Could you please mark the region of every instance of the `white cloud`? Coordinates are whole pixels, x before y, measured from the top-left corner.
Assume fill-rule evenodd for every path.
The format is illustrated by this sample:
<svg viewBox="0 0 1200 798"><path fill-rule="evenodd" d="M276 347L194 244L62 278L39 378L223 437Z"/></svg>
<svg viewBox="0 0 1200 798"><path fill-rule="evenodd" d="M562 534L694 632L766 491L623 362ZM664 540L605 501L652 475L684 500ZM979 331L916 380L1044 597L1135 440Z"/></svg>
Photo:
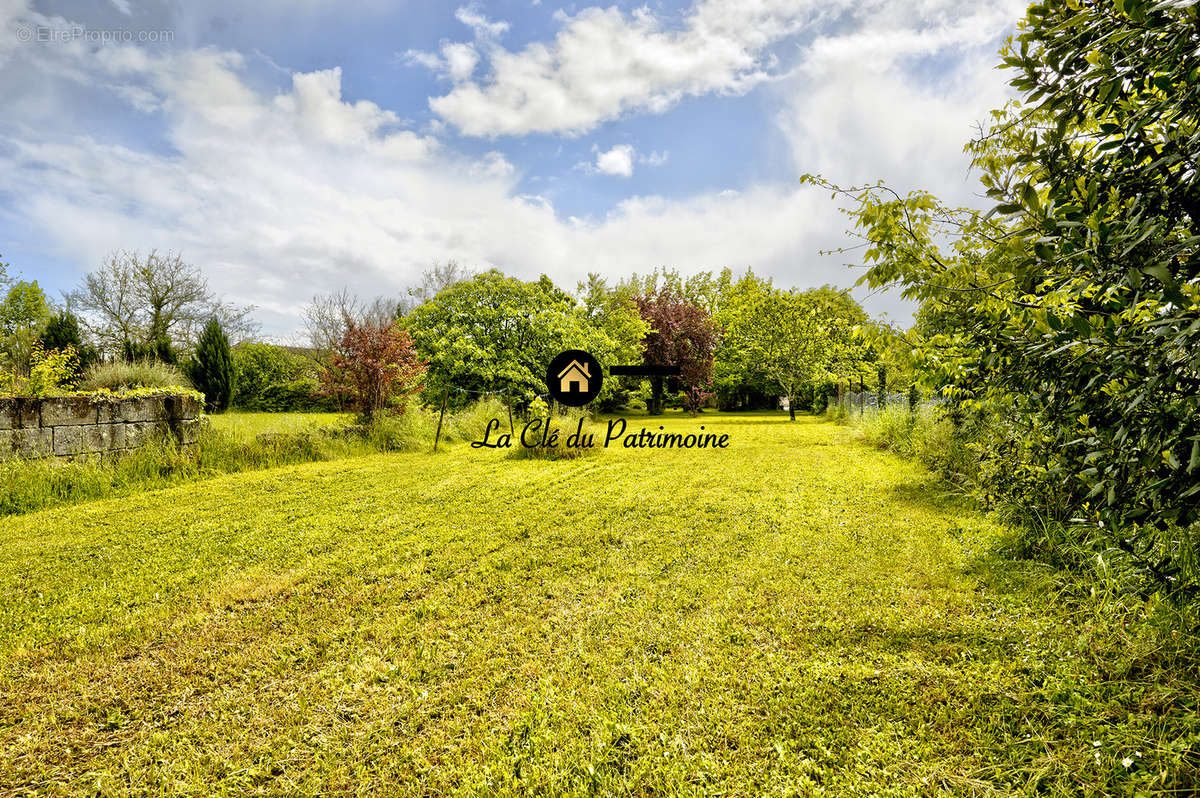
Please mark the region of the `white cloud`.
<svg viewBox="0 0 1200 798"><path fill-rule="evenodd" d="M445 42L441 48L441 55L426 51L408 50L403 57L407 63L422 66L456 83L461 82L470 78L479 62L479 55L473 44Z"/></svg>
<svg viewBox="0 0 1200 798"><path fill-rule="evenodd" d="M299 311L311 294L350 285L361 294L401 291L434 259L454 258L477 267L495 266L528 279L544 272L566 287L590 271L619 275L667 264L688 271L752 266L784 285L847 284L843 260L815 255L845 243L845 221L825 193L798 187L791 180L795 171L820 171L840 183L885 177L902 188L927 187L942 194L970 196L961 149L972 122L1003 102L1006 92L991 49L1007 12L1015 21L1020 9L927 0L906 4L876 0L842 20L842 33L813 37L785 77L773 81L768 91L787 145L775 180L703 192L687 198L633 197L599 218L560 218L547 197L521 194L518 169L499 150L468 158L408 128L398 114L369 101L344 99L340 69L296 74L282 90L263 89L240 54L209 49L155 55L132 46L14 48L0 84L12 113L0 126L0 185L22 200L5 208L16 229L28 230L58 256L90 269L112 248L179 249L230 299L259 305L268 333L296 329ZM519 130L540 119L577 130L629 109L654 110L695 88L735 92L760 81L769 64L764 48L793 28L795 0L701 2L678 30L665 30L645 12L585 10L570 18L556 40L514 54L491 50L490 65L515 59L484 88L471 81L468 47L477 55L495 45L444 45L429 64L487 96L485 122ZM151 151L118 146L72 125L54 104L65 84L84 86L94 100L111 97L154 115L166 145ZM638 165L660 165L668 156L622 144L596 151L590 171L629 176ZM560 86L562 106L500 102L502 88ZM550 69L520 76L536 47L544 48ZM679 50L681 36L706 48L702 53ZM944 70L942 77L921 74L913 65ZM648 42L647 51L621 50Z"/></svg>
<svg viewBox="0 0 1200 798"><path fill-rule="evenodd" d="M509 23L502 21L492 22L478 8L476 3L468 6L458 8L455 15L458 20L469 27L474 31L477 38L484 39L495 39L504 34L509 28Z"/></svg>
<svg viewBox="0 0 1200 798"><path fill-rule="evenodd" d="M616 7L583 9L573 16L557 13L564 26L551 43L534 42L516 53L494 46L488 54L492 74L485 82L469 81L430 101L430 108L465 134L477 136L518 135L534 132L582 133L630 111L660 113L687 96L717 92L741 93L768 78L771 62L764 50L819 16L835 11L832 5L818 5L808 0L701 0L679 30L669 29L644 6L627 16Z"/></svg>
<svg viewBox="0 0 1200 798"><path fill-rule="evenodd" d="M787 136L796 172L819 172L844 185L884 179L903 191L923 187L957 203L975 202L976 180L968 174L969 161L962 153L963 144L975 133L974 125L1012 96L1003 74L996 70L996 42L1023 12L1022 0L1006 0L1000 3L953 4L949 7L923 6L925 17L917 14L906 29L898 16L904 7L886 3L875 13L864 12L864 24L850 32L817 37L806 50L801 65L789 79L773 87L782 103L778 121ZM914 77L913 62L939 68L936 79Z"/></svg>
<svg viewBox="0 0 1200 798"><path fill-rule="evenodd" d="M112 5L122 14L128 16L132 14L131 6L129 0L111 0Z"/></svg>
<svg viewBox="0 0 1200 798"><path fill-rule="evenodd" d="M478 54L472 45L459 43L447 43L443 48L443 54L451 80L459 82L469 78L473 72L479 60Z"/></svg>
<svg viewBox="0 0 1200 798"><path fill-rule="evenodd" d="M629 145L617 145L599 154L596 160L595 169L603 174L626 177L630 177L633 173L634 151L633 147Z"/></svg>

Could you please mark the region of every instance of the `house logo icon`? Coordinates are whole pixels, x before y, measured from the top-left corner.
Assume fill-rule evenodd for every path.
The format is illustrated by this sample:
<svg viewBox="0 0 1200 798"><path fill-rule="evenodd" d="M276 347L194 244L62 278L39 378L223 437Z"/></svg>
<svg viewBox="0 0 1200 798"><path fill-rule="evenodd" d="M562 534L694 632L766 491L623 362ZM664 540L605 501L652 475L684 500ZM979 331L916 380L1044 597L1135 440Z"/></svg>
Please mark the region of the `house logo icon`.
<svg viewBox="0 0 1200 798"><path fill-rule="evenodd" d="M547 368L546 383L551 398L563 405L578 407L585 405L599 394L603 380L602 368L594 356L584 350L568 350L561 353L552 360Z"/></svg>
<svg viewBox="0 0 1200 798"><path fill-rule="evenodd" d="M559 383L559 390L563 393L573 393L586 392L591 378L587 364L582 364L577 360L573 359L558 375Z"/></svg>

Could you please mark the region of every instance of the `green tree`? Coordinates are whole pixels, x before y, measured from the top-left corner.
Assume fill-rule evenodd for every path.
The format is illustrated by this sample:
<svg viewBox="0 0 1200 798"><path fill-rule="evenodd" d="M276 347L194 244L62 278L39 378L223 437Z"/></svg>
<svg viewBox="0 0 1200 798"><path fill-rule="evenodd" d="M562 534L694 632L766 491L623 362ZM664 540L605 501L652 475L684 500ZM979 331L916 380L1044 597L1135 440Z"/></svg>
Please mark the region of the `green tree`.
<svg viewBox="0 0 1200 798"><path fill-rule="evenodd" d="M219 320L214 316L208 320L200 337L189 375L198 390L205 395L206 407L209 412L221 412L229 406L235 383L234 368L229 342Z"/></svg>
<svg viewBox="0 0 1200 798"><path fill-rule="evenodd" d="M592 324L581 304L546 278L527 283L492 270L445 287L435 296L412 311L404 321L421 358L428 362L427 390L437 397L449 388L455 404L463 404L480 393L510 394L518 401L527 401L547 391L544 372L550 360L564 349L577 348L589 351L603 364L611 363L619 345L606 333ZM605 381L604 392L612 391L611 381Z"/></svg>
<svg viewBox="0 0 1200 798"><path fill-rule="evenodd" d="M36 281L17 281L11 284L0 306L0 352L8 370L19 376L29 376L34 349L51 317L51 311L45 295Z"/></svg>
<svg viewBox="0 0 1200 798"><path fill-rule="evenodd" d="M785 291L760 284L749 287L735 295L725 314L727 321L725 338L741 360L740 366L748 374L767 382L788 400L790 418L795 421L795 411L803 391L816 384L856 369L862 358L862 347L856 345L852 332L861 311L854 302L847 304L843 293L822 289L811 291Z"/></svg>
<svg viewBox="0 0 1200 798"><path fill-rule="evenodd" d="M99 360L99 354L93 346L84 342L77 317L67 309L52 316L46 325L42 338L44 348L48 351L61 350L71 347L76 353L80 373Z"/></svg>

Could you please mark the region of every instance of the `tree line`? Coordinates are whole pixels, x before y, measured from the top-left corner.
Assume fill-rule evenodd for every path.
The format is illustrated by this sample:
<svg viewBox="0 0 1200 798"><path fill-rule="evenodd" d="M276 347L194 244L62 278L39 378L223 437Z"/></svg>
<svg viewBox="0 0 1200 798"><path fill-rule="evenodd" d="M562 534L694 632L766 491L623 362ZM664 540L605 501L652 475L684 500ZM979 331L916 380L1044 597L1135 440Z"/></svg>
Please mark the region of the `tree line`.
<svg viewBox="0 0 1200 798"><path fill-rule="evenodd" d="M201 271L176 253L114 252L55 307L34 283L13 280L0 310L6 370L29 371L27 351L38 338L46 349L73 348L81 373L98 361L153 361L178 365L209 398L211 410L230 405L269 410L339 408L375 412L419 391L459 406L482 394L505 396L518 407L546 394L544 367L557 352L574 347L590 351L605 365L642 363L680 368L678 378L607 379L597 407L608 412L634 406L659 414L669 407L739 409L779 407L819 409L839 379L886 383L890 368L893 385L909 378L890 348L900 337L889 327L872 321L847 292L829 287L806 290L780 288L752 271L686 274L665 268L615 281L593 274L569 292L545 276L527 282L494 270L473 272L452 261L432 265L402 297L362 299L347 289L314 297L303 311L305 346L284 347L257 341L251 308L226 303L210 291Z"/></svg>

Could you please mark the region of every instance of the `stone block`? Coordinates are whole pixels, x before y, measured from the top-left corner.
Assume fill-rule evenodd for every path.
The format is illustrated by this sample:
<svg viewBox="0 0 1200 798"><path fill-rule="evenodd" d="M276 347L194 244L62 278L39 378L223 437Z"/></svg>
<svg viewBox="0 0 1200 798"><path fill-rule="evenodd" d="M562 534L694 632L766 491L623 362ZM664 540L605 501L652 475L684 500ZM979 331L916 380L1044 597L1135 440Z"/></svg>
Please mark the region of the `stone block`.
<svg viewBox="0 0 1200 798"><path fill-rule="evenodd" d="M51 430L46 428L33 427L24 429L16 429L6 432L0 440L7 454L25 458L41 457L53 454L53 439Z"/></svg>
<svg viewBox="0 0 1200 798"><path fill-rule="evenodd" d="M66 425L53 428L53 447L55 456L72 456L87 453L99 453L111 448L113 435L111 425Z"/></svg>
<svg viewBox="0 0 1200 798"><path fill-rule="evenodd" d="M142 397L138 398L123 399L115 402L108 412L110 420L128 423L158 421L164 417L163 397Z"/></svg>
<svg viewBox="0 0 1200 798"><path fill-rule="evenodd" d="M127 449L136 448L143 445L152 438L158 435L170 433L170 428L166 423L157 421L143 421L124 424L124 444Z"/></svg>
<svg viewBox="0 0 1200 798"><path fill-rule="evenodd" d="M36 427L40 425L40 400L25 398L6 398L0 400L0 430Z"/></svg>
<svg viewBox="0 0 1200 798"><path fill-rule="evenodd" d="M178 434L178 439L181 444L188 445L196 443L200 436L203 426L202 422L198 419L192 418L180 421L177 426Z"/></svg>
<svg viewBox="0 0 1200 798"><path fill-rule="evenodd" d="M120 450L126 447L125 433L126 425L121 423L101 425L102 435L105 441L105 450Z"/></svg>
<svg viewBox="0 0 1200 798"><path fill-rule="evenodd" d="M62 426L96 424L98 416L97 404L87 397L63 397L43 400L41 404L41 426L46 427L57 427Z"/></svg>

